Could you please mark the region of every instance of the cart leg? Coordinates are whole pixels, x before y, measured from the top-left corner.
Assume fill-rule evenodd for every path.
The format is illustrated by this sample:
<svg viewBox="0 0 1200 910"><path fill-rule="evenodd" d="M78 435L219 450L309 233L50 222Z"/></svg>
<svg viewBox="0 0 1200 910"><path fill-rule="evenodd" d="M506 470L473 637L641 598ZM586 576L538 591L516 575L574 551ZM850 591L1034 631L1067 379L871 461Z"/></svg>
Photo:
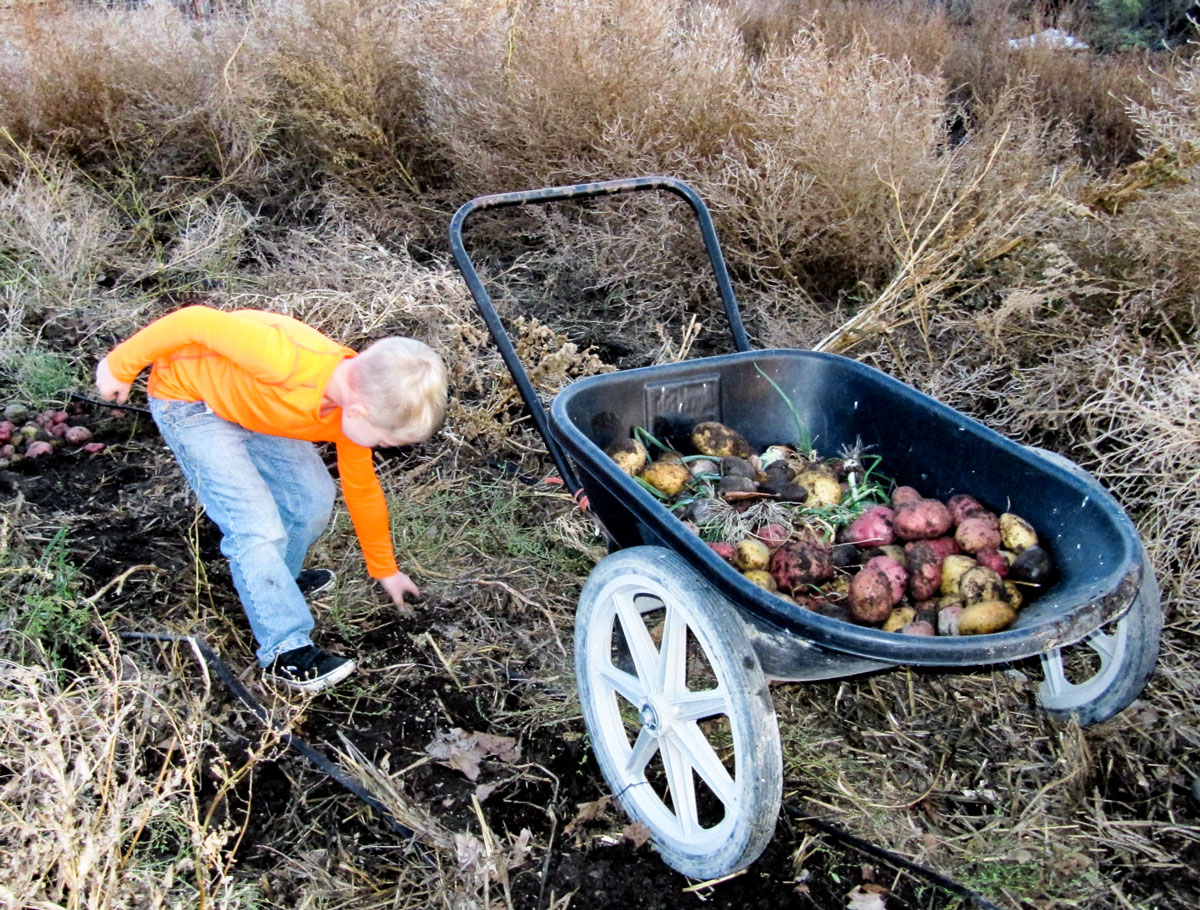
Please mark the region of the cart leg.
<svg viewBox="0 0 1200 910"><path fill-rule="evenodd" d="M668 865L693 878L715 878L740 869L757 859L773 834L782 796L782 756L779 731L768 686L734 607L714 591L676 553L660 547L634 547L604 558L591 573L582 593L576 620L575 657L581 707L599 766L625 813L648 828L653 842Z"/></svg>

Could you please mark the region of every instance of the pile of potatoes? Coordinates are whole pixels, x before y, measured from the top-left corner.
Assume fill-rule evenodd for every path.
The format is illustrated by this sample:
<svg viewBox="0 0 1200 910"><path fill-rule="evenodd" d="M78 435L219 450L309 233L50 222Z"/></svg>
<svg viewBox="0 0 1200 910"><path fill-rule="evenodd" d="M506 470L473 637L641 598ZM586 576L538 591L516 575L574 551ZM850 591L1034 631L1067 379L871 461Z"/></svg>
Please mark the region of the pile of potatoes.
<svg viewBox="0 0 1200 910"><path fill-rule="evenodd" d="M695 476L719 477L712 492L738 509L765 498L796 506L794 530L777 523L765 523L741 540L708 542L710 547L754 583L821 615L906 635L967 635L999 632L1012 624L1025 601L1052 581L1053 564L1032 526L1017 514L992 512L970 494L956 494L944 502L924 497L913 487L895 487L889 498L857 500L853 491L854 459L815 459L778 445L756 454L741 435L720 423L697 424L690 440L703 458L686 459L674 452L651 461L642 443L628 439L607 450L624 472L655 488L666 501L695 492ZM829 533L827 524L804 521L805 509L823 510L850 502L843 513L852 516ZM696 498L682 516L702 535L706 523L697 515L706 501Z"/></svg>
<svg viewBox="0 0 1200 910"><path fill-rule="evenodd" d="M104 443L91 441L93 432L81 422L79 413L50 409L34 412L18 402L5 406L0 424L0 468L26 460L43 459L65 445L92 455L105 449Z"/></svg>

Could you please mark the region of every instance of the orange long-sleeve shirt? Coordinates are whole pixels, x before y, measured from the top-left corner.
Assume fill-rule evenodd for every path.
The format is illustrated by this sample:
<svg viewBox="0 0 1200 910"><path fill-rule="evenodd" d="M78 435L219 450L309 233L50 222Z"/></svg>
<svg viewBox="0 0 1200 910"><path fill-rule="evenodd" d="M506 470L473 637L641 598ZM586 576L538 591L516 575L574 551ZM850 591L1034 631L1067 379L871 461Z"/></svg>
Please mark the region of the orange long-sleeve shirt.
<svg viewBox="0 0 1200 910"><path fill-rule="evenodd" d="M147 394L162 399L205 402L218 416L256 432L289 438L335 443L343 494L371 576L382 579L398 572L392 545L386 500L374 469L371 450L353 443L342 433L340 407L321 413L323 393L336 366L357 352L329 339L310 326L285 315L255 310L222 311L200 305L184 307L151 323L112 350L106 359L115 378L129 383L149 364L151 368Z"/></svg>

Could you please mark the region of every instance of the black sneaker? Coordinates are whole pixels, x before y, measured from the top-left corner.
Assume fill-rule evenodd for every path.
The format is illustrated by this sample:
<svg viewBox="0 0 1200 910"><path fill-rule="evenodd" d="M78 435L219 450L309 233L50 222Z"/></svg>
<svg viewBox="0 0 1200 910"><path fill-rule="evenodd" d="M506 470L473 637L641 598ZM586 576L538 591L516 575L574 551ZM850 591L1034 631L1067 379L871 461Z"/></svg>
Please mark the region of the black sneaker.
<svg viewBox="0 0 1200 910"><path fill-rule="evenodd" d="M264 672L265 679L280 683L297 690L310 693L320 691L345 679L355 668L355 661L325 651L312 645L279 654Z"/></svg>
<svg viewBox="0 0 1200 910"><path fill-rule="evenodd" d="M332 570L324 568L316 569L303 569L296 578L296 582L303 596L308 597L322 593L332 588L336 579L336 575Z"/></svg>

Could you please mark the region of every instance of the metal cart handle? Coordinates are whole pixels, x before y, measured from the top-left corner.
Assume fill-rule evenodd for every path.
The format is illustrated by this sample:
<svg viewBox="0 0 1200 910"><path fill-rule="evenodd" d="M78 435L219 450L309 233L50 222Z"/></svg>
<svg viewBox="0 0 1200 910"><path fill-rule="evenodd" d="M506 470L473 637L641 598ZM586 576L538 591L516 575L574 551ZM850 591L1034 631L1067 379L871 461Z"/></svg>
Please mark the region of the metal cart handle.
<svg viewBox="0 0 1200 910"><path fill-rule="evenodd" d="M550 435L548 416L535 391L476 269L465 250L462 233L467 218L474 212L485 209L654 189L666 190L684 199L695 212L729 323L734 344L738 351L749 351L750 347L733 290L708 209L695 190L681 180L660 176L647 176L483 196L474 199L461 206L452 218L449 233L453 257L502 356L565 484L576 497L582 488L567 459Z"/></svg>

